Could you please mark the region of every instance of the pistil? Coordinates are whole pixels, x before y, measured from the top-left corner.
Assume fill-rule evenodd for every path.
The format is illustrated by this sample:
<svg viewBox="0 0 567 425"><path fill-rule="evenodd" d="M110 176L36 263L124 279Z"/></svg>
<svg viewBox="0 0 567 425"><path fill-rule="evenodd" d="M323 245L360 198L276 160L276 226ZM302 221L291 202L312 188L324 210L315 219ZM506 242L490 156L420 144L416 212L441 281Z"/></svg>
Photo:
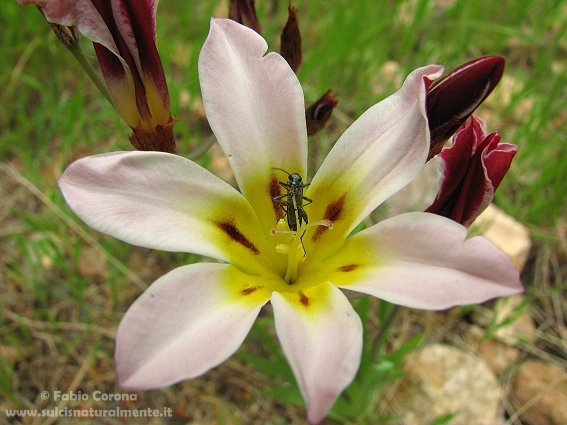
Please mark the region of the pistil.
<svg viewBox="0 0 567 425"><path fill-rule="evenodd" d="M287 268L284 280L290 284L293 284L298 279L298 269L299 263L305 261L307 254L302 239L307 229L314 226L323 226L328 228L332 228L332 222L328 220L321 220L313 222L310 224L302 224L297 231L285 230L281 228L286 225L284 220L280 220L278 223L278 228L272 230L272 235L281 234L291 234L291 240L289 244L283 244L279 243L275 246L278 253L287 254Z"/></svg>

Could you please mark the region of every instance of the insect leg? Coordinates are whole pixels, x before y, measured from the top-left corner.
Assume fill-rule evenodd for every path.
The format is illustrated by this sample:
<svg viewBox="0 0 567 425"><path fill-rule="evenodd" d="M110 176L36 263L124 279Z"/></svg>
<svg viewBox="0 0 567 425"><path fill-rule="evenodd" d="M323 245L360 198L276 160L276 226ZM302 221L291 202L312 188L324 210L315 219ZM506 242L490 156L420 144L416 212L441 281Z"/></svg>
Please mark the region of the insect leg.
<svg viewBox="0 0 567 425"><path fill-rule="evenodd" d="M303 203L303 206L306 206L312 203L313 201L313 200L305 196L302 196L302 200L309 202L307 203Z"/></svg>
<svg viewBox="0 0 567 425"><path fill-rule="evenodd" d="M303 251L304 251L304 255L303 258L307 257L306 256L306 250L303 242L303 238L306 232L306 230L304 230L300 238L301 243Z"/></svg>

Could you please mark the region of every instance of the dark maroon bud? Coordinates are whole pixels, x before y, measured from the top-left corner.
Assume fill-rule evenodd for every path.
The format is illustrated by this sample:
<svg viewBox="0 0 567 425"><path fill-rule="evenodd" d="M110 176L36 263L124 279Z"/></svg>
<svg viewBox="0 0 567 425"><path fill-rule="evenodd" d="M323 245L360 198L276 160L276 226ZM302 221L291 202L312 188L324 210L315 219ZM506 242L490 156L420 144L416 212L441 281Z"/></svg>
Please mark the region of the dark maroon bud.
<svg viewBox="0 0 567 425"><path fill-rule="evenodd" d="M282 31L281 36L280 54L284 57L294 72L296 73L302 61L302 52L301 43L302 41L297 18L297 9L290 5L288 8L288 19L285 26Z"/></svg>
<svg viewBox="0 0 567 425"><path fill-rule="evenodd" d="M254 30L259 34L261 34L261 28L257 18L255 6L255 0L229 0L229 18Z"/></svg>
<svg viewBox="0 0 567 425"><path fill-rule="evenodd" d="M486 56L474 60L460 66L447 75L429 85L426 100L426 105L431 136L430 150L428 160L440 152L444 144L457 130L461 125L491 93L502 77L505 65L505 59L500 56Z"/></svg>
<svg viewBox="0 0 567 425"><path fill-rule="evenodd" d="M449 147L443 148L439 156L442 163L442 175L439 191L436 198L426 211L449 218L468 227L489 204L493 199L494 195L510 166L512 160L517 152L517 146L509 143L500 142L501 138L497 132L487 133L484 122L473 115L464 122L453 138L453 144Z"/></svg>
<svg viewBox="0 0 567 425"><path fill-rule="evenodd" d="M338 103L338 99L330 94L332 90L327 90L324 95L306 109L306 114L307 132L309 136L316 134L320 130L324 127L330 118L333 110Z"/></svg>

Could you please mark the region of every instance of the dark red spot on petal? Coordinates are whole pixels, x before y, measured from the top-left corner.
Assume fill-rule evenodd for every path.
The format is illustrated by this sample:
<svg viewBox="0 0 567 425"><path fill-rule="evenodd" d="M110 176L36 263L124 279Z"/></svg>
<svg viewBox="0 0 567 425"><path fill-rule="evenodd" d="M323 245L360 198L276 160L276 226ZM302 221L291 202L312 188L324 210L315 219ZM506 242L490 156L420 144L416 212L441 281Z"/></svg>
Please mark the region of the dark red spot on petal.
<svg viewBox="0 0 567 425"><path fill-rule="evenodd" d="M324 215L324 219L327 219L333 222L341 218L343 211L345 199L345 194L342 197L333 202L328 205Z"/></svg>
<svg viewBox="0 0 567 425"><path fill-rule="evenodd" d="M277 196L281 195L281 187L277 178L273 176L269 184L269 192L270 200ZM277 220L283 218L284 212L282 208L280 202L272 201L274 211Z"/></svg>
<svg viewBox="0 0 567 425"><path fill-rule="evenodd" d="M257 247L249 240L242 234L233 221L227 221L223 222L214 222L229 238L235 242L240 244L251 251L258 256L259 252Z"/></svg>
<svg viewBox="0 0 567 425"><path fill-rule="evenodd" d="M299 291L298 290L299 297L301 304L305 306L305 307L309 306L309 299L303 292Z"/></svg>
<svg viewBox="0 0 567 425"><path fill-rule="evenodd" d="M264 287L260 285L255 285L257 286L250 287L245 289L241 291L243 295L248 295Z"/></svg>
<svg viewBox="0 0 567 425"><path fill-rule="evenodd" d="M350 272L358 268L359 266L359 264L347 264L349 265L345 265L338 268L337 271L344 272Z"/></svg>
<svg viewBox="0 0 567 425"><path fill-rule="evenodd" d="M326 209L323 218L328 220L334 222L338 220L342 217L344 209L345 199L345 194L343 196L329 204ZM316 242L320 239L324 232L330 228L323 226L319 226L312 236L312 241Z"/></svg>

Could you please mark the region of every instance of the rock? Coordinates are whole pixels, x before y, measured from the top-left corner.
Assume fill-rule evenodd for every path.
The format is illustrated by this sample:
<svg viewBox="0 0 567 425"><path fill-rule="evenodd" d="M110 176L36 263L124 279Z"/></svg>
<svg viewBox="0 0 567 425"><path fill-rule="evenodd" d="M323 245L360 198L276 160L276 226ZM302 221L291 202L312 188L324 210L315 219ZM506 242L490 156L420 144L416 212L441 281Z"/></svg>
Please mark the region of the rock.
<svg viewBox="0 0 567 425"><path fill-rule="evenodd" d="M410 358L410 368L393 396L404 414L403 425L417 425L428 424L442 415L455 414L455 416L449 423L453 425L491 425L499 423L499 405L502 391L493 372L480 358L453 347L439 344L432 344L425 347L420 353Z"/></svg>
<svg viewBox="0 0 567 425"><path fill-rule="evenodd" d="M523 269L527 261L531 246L531 242L528 229L526 227L509 216L491 203L487 209L480 214L471 226L471 230L475 231L484 236L492 242L508 256L518 271Z"/></svg>
<svg viewBox="0 0 567 425"><path fill-rule="evenodd" d="M493 372L498 376L503 375L517 360L520 353L519 349L495 340L486 340L479 343L477 350L478 354L486 363Z"/></svg>
<svg viewBox="0 0 567 425"><path fill-rule="evenodd" d="M528 425L567 425L567 372L556 366L537 360L531 360L522 364L512 382L510 399L522 422Z"/></svg>
<svg viewBox="0 0 567 425"><path fill-rule="evenodd" d="M518 360L520 353L520 349L495 339L486 339L486 331L478 325L472 324L468 329L462 341L466 344L462 348L480 357L495 374L498 377L504 375Z"/></svg>

